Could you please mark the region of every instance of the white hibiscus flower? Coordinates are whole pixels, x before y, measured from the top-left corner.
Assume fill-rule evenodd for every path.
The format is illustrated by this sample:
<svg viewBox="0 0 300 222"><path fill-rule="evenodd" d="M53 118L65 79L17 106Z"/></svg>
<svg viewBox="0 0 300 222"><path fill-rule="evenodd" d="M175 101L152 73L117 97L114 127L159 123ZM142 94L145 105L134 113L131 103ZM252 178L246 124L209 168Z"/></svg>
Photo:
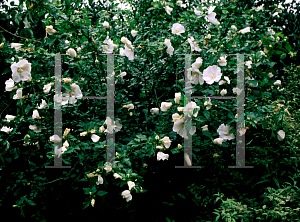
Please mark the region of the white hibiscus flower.
<svg viewBox="0 0 300 222"><path fill-rule="evenodd" d="M39 109L44 109L45 108L47 104L45 100L43 99L42 98L42 102L38 108Z"/></svg>
<svg viewBox="0 0 300 222"><path fill-rule="evenodd" d="M6 115L5 117L7 120L9 122L15 119L16 116L10 115Z"/></svg>
<svg viewBox="0 0 300 222"><path fill-rule="evenodd" d="M129 190L124 190L122 193L123 198L125 198L128 203L131 199L132 201L132 195L131 195Z"/></svg>
<svg viewBox="0 0 300 222"><path fill-rule="evenodd" d="M184 108L184 110L183 108L184 113L188 114L188 115L190 118L192 114L194 117L197 117L198 111L193 115L193 113L194 109L195 109L199 110L200 108L196 103L192 101L193 102L188 103Z"/></svg>
<svg viewBox="0 0 300 222"><path fill-rule="evenodd" d="M203 75L199 70L200 66L201 68L202 62L202 60L199 56L193 64L192 63L192 68L188 69L188 80L189 78L194 85L198 84L199 81L200 85L203 85L204 82Z"/></svg>
<svg viewBox="0 0 300 222"><path fill-rule="evenodd" d="M46 30L47 34L52 35L56 32L55 28L54 30L52 25L50 25L50 26L46 26Z"/></svg>
<svg viewBox="0 0 300 222"><path fill-rule="evenodd" d="M226 56L225 57L221 56L219 60L216 62L218 62L220 66L226 66L227 65Z"/></svg>
<svg viewBox="0 0 300 222"><path fill-rule="evenodd" d="M250 27L246 27L246 28L240 30L239 32L243 34L248 33L246 32L250 32Z"/></svg>
<svg viewBox="0 0 300 222"><path fill-rule="evenodd" d="M11 78L5 82L6 88L5 86L6 91L12 91L14 88L14 82Z"/></svg>
<svg viewBox="0 0 300 222"><path fill-rule="evenodd" d="M72 48L69 48L66 53L67 54L71 56L73 58L75 58L77 54L76 55L76 51Z"/></svg>
<svg viewBox="0 0 300 222"><path fill-rule="evenodd" d="M30 125L29 128L30 129L34 131L36 133L40 133L41 132L41 128L40 128L35 125Z"/></svg>
<svg viewBox="0 0 300 222"><path fill-rule="evenodd" d="M211 85L212 84L215 82L218 82L221 78L222 75L221 70L218 66L214 65L212 66L210 66L203 71L203 78L206 82L206 83Z"/></svg>
<svg viewBox="0 0 300 222"><path fill-rule="evenodd" d="M17 89L16 93L13 97L13 99L21 99L25 98L22 96L22 92L23 88L18 88L20 89Z"/></svg>
<svg viewBox="0 0 300 222"><path fill-rule="evenodd" d="M168 6L165 6L165 9L168 14L171 15L171 11L174 9Z"/></svg>
<svg viewBox="0 0 300 222"><path fill-rule="evenodd" d="M117 46L117 45L113 43L114 42L110 39L107 39L102 42L108 44L106 45L102 45L103 49L105 53L112 53L115 48L116 50Z"/></svg>
<svg viewBox="0 0 300 222"><path fill-rule="evenodd" d="M161 111L166 112L172 105L172 103L170 102L162 102L161 105L160 109L161 107Z"/></svg>
<svg viewBox="0 0 300 222"><path fill-rule="evenodd" d="M170 39L165 39L164 43L167 47L167 52L171 57L173 54L174 49L171 45Z"/></svg>
<svg viewBox="0 0 300 222"><path fill-rule="evenodd" d="M221 124L218 129L217 131L222 139L224 139L224 141L229 140L235 139L234 138L234 137L233 133L229 134L229 133L232 128L233 127L231 127L227 125Z"/></svg>
<svg viewBox="0 0 300 222"><path fill-rule="evenodd" d="M11 66L12 73L12 77L15 82L26 81L30 81L31 79L31 73L30 75L31 69L31 63L28 63L28 61L24 59L22 59L17 63L13 63Z"/></svg>
<svg viewBox="0 0 300 222"><path fill-rule="evenodd" d="M216 14L216 13L212 11L214 10L216 6L210 6L208 10L208 13L206 17L209 21L215 25L219 25L221 23L215 18Z"/></svg>
<svg viewBox="0 0 300 222"><path fill-rule="evenodd" d="M162 152L158 152L157 155L157 159L158 161L163 160L168 160L169 156L169 154L166 154Z"/></svg>
<svg viewBox="0 0 300 222"><path fill-rule="evenodd" d="M165 137L160 140L165 144L163 145L167 148L169 148L171 144L171 139L170 141L169 137L165 136Z"/></svg>
<svg viewBox="0 0 300 222"><path fill-rule="evenodd" d="M23 44L17 43L11 43L11 48L15 48L16 51L19 51L21 48Z"/></svg>
<svg viewBox="0 0 300 222"><path fill-rule="evenodd" d="M173 127L173 131L180 135L180 136L184 138L187 137L187 132L184 125L184 118L179 118L181 119L177 119L174 123Z"/></svg>
<svg viewBox="0 0 300 222"><path fill-rule="evenodd" d="M172 34L180 35L182 35L180 34L185 32L185 30L184 26L178 23L174 23L176 24L173 24L172 29Z"/></svg>
<svg viewBox="0 0 300 222"><path fill-rule="evenodd" d="M285 132L282 130L281 130L276 133L278 134L277 137L280 142L281 141L285 138Z"/></svg>
<svg viewBox="0 0 300 222"><path fill-rule="evenodd" d="M191 51L196 51L201 52L201 48L200 50L198 43L194 42L193 43L194 39L193 37L189 38L188 37L188 41L190 45L191 49Z"/></svg>
<svg viewBox="0 0 300 222"><path fill-rule="evenodd" d="M4 125L1 129L1 131L6 132L7 133L12 131L13 129L14 128L9 128L5 126Z"/></svg>

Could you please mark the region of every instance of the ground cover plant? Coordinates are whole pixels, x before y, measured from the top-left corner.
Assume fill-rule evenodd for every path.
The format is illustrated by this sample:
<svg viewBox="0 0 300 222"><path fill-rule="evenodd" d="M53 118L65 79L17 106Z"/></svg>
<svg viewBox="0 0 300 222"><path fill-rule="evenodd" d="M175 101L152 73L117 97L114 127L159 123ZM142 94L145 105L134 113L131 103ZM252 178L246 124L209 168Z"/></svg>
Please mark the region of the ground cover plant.
<svg viewBox="0 0 300 222"><path fill-rule="evenodd" d="M298 181L300 176L298 168L300 127L299 122L299 63L285 65L286 61L294 60L297 53L294 43L298 37L295 33L292 40L267 17L268 13L279 17L283 10L273 5L269 8L259 4L248 6L242 1L232 1L214 2L156 1L128 1L136 10L122 10L117 8L117 3L108 1L104 3L91 1L86 6L82 1L20 1L20 6L4 7L7 14L1 14L1 18L6 24L1 30L1 61L4 93L1 97L1 131L0 138L1 188L0 205L2 213L20 221L44 221L78 219L98 219L104 215L112 218L133 221L298 221L300 208ZM245 165L255 168L227 168L236 165L236 138L245 135ZM214 99L221 96L237 97L244 94L244 123L237 126L237 121L243 117L236 115L238 99ZM61 136L56 134L54 113L60 109L62 114ZM44 168L53 165L56 158L61 159L64 166L72 166L68 168ZM110 158L111 144L106 137L114 135L114 158ZM238 87L237 75L244 72L243 87ZM53 72L61 60L61 77ZM192 151L184 149L188 137L192 143ZM205 96L205 98L187 100L189 91L191 96ZM113 95L114 109L105 101ZM106 97L106 99L83 99L83 97ZM202 166L187 169L174 166ZM108 92L112 84L115 89L113 94ZM113 111L113 118L106 116ZM23 2L27 8L22 11ZM62 94L56 94L59 87ZM61 59L56 54L62 54Z"/></svg>

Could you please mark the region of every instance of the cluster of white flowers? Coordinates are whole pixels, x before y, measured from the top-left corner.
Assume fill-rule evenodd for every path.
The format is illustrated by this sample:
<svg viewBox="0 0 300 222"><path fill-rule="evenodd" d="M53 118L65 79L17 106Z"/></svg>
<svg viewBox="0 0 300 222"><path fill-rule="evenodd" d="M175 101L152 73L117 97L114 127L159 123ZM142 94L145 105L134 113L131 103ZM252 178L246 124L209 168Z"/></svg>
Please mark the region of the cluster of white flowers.
<svg viewBox="0 0 300 222"><path fill-rule="evenodd" d="M122 198L125 198L128 203L131 199L132 201L132 195L130 194L130 190L133 188L135 187L135 183L131 181L129 181L127 182L129 189L129 190L124 190L121 195L124 197Z"/></svg>
<svg viewBox="0 0 300 222"><path fill-rule="evenodd" d="M13 128L10 128L6 126L4 126L1 128L1 132L2 131L7 133L12 132ZM5 117L7 122L9 122L15 119L16 116L10 115L6 115Z"/></svg>
<svg viewBox="0 0 300 222"><path fill-rule="evenodd" d="M230 79L226 76L223 78L227 81L221 80L222 75L220 67L216 65L210 66L203 70L203 75L199 70L203 62L202 58L198 57L192 65L192 68L188 69L188 77L194 85L198 84L203 85L204 81L210 85L217 81L221 85L226 83L230 85ZM7 91L17 90L12 99L23 99L22 88L17 89L13 82L27 81L31 81L31 63L24 59L20 58L20 62L11 64L12 76L12 80L11 78L5 82ZM72 91L67 90L67 92L60 95L54 95L54 101L61 103L63 105L76 103L77 99L81 99L83 95L78 85L74 83L71 86ZM177 113L172 114L173 130L183 138L187 138L188 133L185 127L185 117ZM221 145L225 141L234 139L233 133L230 133L231 127L227 125L221 124L217 130L219 137L213 140L213 143ZM117 118L114 124L110 117L107 117L104 123L107 127L102 126L98 129L100 133L106 132L112 135L114 128L117 133L122 127ZM130 40L123 36L120 41L125 44L125 49L120 47L120 55L127 56L129 60L134 60L134 48ZM200 107L194 102L190 102L184 107L178 107L178 112L183 112L190 117L197 117ZM103 43L108 45L102 45L104 53L112 53L118 46L107 36ZM207 20L215 25L219 25L221 23L215 18L217 13L213 12L216 6L210 6L205 16ZM172 27L171 33L180 36L185 32L185 27L179 23L175 23ZM130 192L135 186L134 182L128 181L129 189L123 191L121 195L128 201L132 200L132 196ZM168 136L159 140L164 144L155 147L161 150L166 148L170 148L172 142ZM69 144L66 139L61 148L55 147L55 153L59 158L66 151ZM33 112L32 119L41 119L37 109L44 109L48 106L46 102L43 98L41 104ZM194 42L195 38L191 36L187 40L190 45L192 51L196 51L201 52L198 43ZM164 43L167 47L167 53L172 57L174 50L169 39L165 38ZM160 108L162 112L166 112L173 106L172 102L162 102ZM100 138L96 133L95 129L90 130L92 142L98 142ZM162 152L157 152L157 160L168 160L169 155ZM227 56L222 56L217 61L220 66L227 66ZM49 93L54 83L45 84L43 88L44 93ZM51 142L60 142L63 140L58 135L54 135L49 138ZM46 26L46 33L52 35L57 31L52 26ZM42 128L35 125L31 125L28 127L36 133L40 133ZM73 48L69 48L66 53L74 58L78 55ZM181 97L181 93L175 93L174 104L180 104ZM282 141L285 137L285 132L281 129L277 134L278 140ZM21 49L22 44L18 43L11 43L11 47L17 51ZM209 100L204 102L204 105L208 111L212 106L210 97ZM12 132L13 128L8 128L6 125L0 130L7 133ZM184 157L188 165L191 166L191 161L188 154L185 152ZM239 33L244 34L250 32L250 26L240 30ZM164 3L166 12L170 15L173 9ZM194 135L197 129L193 125L189 131L189 135ZM9 115L5 115L8 122L15 120L15 116ZM103 184L103 177L97 174L98 178L97 185ZM129 110L134 109L134 104L130 104L122 106ZM112 172L112 167L106 164L105 169L107 173ZM152 108L152 114L159 114L159 108ZM117 173L113 173L114 179L124 179ZM178 0L176 4L181 7L186 8L182 1ZM233 92L239 95L242 90L234 87ZM106 20L102 24L106 29L111 27ZM245 63L249 70L253 61L246 61ZM204 13L194 8L195 15L201 15ZM227 94L227 89L222 89L220 93L223 96ZM63 137L65 138L71 130L66 128ZM208 125L203 125L201 131L208 131ZM134 38L139 31L132 30L131 34ZM70 78L63 78L64 82L68 83L72 81ZM276 80L273 85L281 85L281 80ZM272 29L268 29L272 38L275 33ZM255 11L259 11L263 9L263 5L254 9ZM264 51L259 51L264 55L269 52L265 47ZM80 136L86 136L88 131L80 133ZM233 24L231 28L237 32L237 27ZM126 72L121 72L120 77L126 76ZM212 39L209 33L204 39ZM268 73L269 78L275 76L271 73ZM81 47L77 47L77 52L81 51ZM258 43L260 47L262 43L260 39ZM183 147L178 143L178 149ZM71 42L65 40L66 45ZM241 130L240 135L246 132ZM94 206L95 200L90 203ZM155 139L160 139L157 135ZM194 109L198 110L194 113Z"/></svg>
<svg viewBox="0 0 300 222"><path fill-rule="evenodd" d="M69 103L70 104L75 104L77 101L77 99L81 99L83 96L83 95L79 87L76 83L72 83L71 86L72 91L66 90L66 93L64 93L60 96L57 94L54 95L54 101L55 101L62 104L60 105L65 105ZM48 84L44 86L44 92L48 94L51 88L51 84Z"/></svg>
<svg viewBox="0 0 300 222"><path fill-rule="evenodd" d="M209 100L204 102L204 106L206 106L206 110L209 110L212 106L212 105L210 97Z"/></svg>

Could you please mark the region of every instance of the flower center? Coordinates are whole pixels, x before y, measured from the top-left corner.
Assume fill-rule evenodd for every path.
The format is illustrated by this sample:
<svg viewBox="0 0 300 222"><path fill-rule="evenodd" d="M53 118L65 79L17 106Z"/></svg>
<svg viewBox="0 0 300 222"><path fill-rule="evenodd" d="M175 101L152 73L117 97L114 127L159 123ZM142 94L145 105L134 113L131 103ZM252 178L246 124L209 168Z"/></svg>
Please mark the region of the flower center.
<svg viewBox="0 0 300 222"><path fill-rule="evenodd" d="M229 134L229 131L227 131L226 134Z"/></svg>
<svg viewBox="0 0 300 222"><path fill-rule="evenodd" d="M23 71L23 69L19 67L18 66L17 72L22 73Z"/></svg>
<svg viewBox="0 0 300 222"><path fill-rule="evenodd" d="M174 31L177 33L180 31L176 30Z"/></svg>
<svg viewBox="0 0 300 222"><path fill-rule="evenodd" d="M213 74L210 75L212 76L210 77L215 78L215 75Z"/></svg>
<svg viewBox="0 0 300 222"><path fill-rule="evenodd" d="M70 92L70 94L72 97L75 93L74 92Z"/></svg>

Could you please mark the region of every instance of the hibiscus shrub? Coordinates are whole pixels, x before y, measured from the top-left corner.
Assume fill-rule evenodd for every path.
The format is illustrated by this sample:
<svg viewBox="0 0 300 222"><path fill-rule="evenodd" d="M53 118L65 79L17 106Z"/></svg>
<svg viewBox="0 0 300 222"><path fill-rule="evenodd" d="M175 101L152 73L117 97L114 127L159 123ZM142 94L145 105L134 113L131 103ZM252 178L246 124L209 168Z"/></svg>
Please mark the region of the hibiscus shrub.
<svg viewBox="0 0 300 222"><path fill-rule="evenodd" d="M231 221L241 218L245 221L276 219L280 217L292 222L299 214L299 200L296 183L299 173L296 161L299 157L297 136L300 132L298 121L299 99L294 95L300 75L298 67L293 66L283 71L291 75L282 76L282 70L278 69L273 55L279 51L286 54L290 52L288 38L263 15L269 10L260 5L248 8L238 1L221 1L217 3L174 1L153 1L149 2L129 1L135 9L131 11L117 9L117 4L112 2L83 4L79 1L50 3L46 0L41 3L20 0L20 6L14 10L6 8L18 35L13 35L7 24L1 47L2 76L5 80L2 101L0 145L1 177L1 208L16 215L15 220L29 219L43 221L62 219L98 219L100 214L111 214L113 219L145 220L154 221L176 220L193 221L216 221L220 219ZM245 136L245 165L255 167L242 169L227 167L236 165L237 134ZM245 104L239 103L244 109L244 124L237 124L237 99L215 99L216 96L236 97L245 92ZM238 87L237 72L244 70L245 88ZM114 97L114 119L107 114L112 111L106 99L112 98L112 93ZM46 168L54 165L57 159L70 168ZM61 129L55 122L60 108L61 114ZM108 92L110 82L115 81L114 92ZM187 92L191 92L190 96L206 96L189 100ZM58 63L57 53L61 53L61 68ZM111 148L115 148L115 156L111 160ZM193 165L194 169L174 168ZM192 150L184 148L192 141ZM62 75L52 72L58 67ZM23 1L28 9L22 12ZM290 208L277 205L290 204ZM55 127L62 131L58 136ZM244 54L241 61L237 54ZM59 86L62 94L56 94ZM113 65L109 58L114 55ZM114 134L115 140L107 139ZM41 37L40 29L46 35ZM25 35L26 40L19 37Z"/></svg>

